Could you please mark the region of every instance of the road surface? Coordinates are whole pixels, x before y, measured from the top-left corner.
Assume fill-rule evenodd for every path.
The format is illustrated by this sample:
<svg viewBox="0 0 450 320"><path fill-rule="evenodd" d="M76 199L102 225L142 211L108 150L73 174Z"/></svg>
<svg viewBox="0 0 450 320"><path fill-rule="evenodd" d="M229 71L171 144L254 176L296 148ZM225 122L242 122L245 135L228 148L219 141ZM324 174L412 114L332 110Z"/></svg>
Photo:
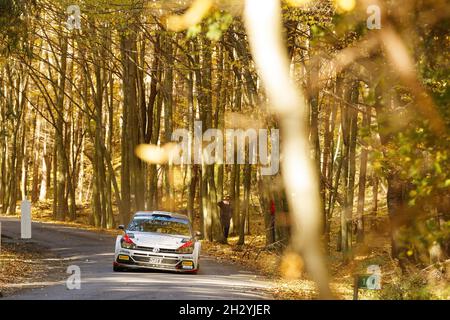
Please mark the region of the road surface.
<svg viewBox="0 0 450 320"><path fill-rule="evenodd" d="M43 279L44 286L19 291L13 295L5 297L4 299L62 299L66 300L79 299L158 299L165 300L204 299L271 299L266 290L269 286L263 278L239 266L217 262L212 258L201 256L201 269L198 275L151 271L112 272L112 266L115 237L111 235L54 224L34 222L32 228L32 240L57 255L63 262L65 267L76 265L80 267L81 273L81 289L67 290L65 275L60 275L65 279L56 281L48 279ZM4 217L0 217L2 225L2 232L5 236L15 239L20 238L20 222L16 219Z"/></svg>

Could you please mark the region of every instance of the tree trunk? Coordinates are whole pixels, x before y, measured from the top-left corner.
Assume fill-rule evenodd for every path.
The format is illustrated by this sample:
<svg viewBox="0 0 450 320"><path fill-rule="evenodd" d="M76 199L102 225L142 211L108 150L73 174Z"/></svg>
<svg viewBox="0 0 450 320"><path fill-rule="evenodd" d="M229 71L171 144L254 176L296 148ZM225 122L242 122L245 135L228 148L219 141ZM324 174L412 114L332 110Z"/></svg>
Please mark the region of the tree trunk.
<svg viewBox="0 0 450 320"><path fill-rule="evenodd" d="M357 215L357 222L356 241L359 243L363 242L364 238L364 210L365 200L366 180L367 164L368 152L367 147L365 144L361 146L360 164L359 181L358 200L356 217ZM370 132L371 111L371 107L369 105L363 115L363 127Z"/></svg>

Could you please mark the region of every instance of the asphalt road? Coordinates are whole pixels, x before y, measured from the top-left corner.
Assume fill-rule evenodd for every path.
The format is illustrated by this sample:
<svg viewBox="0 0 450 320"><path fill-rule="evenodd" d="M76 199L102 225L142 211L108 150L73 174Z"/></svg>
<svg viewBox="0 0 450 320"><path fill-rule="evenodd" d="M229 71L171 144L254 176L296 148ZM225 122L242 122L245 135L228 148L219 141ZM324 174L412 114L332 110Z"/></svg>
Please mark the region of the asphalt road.
<svg viewBox="0 0 450 320"><path fill-rule="evenodd" d="M212 258L201 256L201 269L197 275L154 271L136 271L116 273L112 271L112 265L115 237L110 235L53 224L34 222L32 228L33 241L55 254L63 261L64 266L77 265L81 271L81 288L71 290L67 288L65 275L61 275L62 280L43 279L35 288L21 290L15 294L3 299L61 299L65 300L80 299L151 299L171 300L200 299L266 299L270 298L264 289L269 286L263 278L245 270L240 266L219 262ZM16 219L0 217L3 234L14 239L20 239L20 222Z"/></svg>

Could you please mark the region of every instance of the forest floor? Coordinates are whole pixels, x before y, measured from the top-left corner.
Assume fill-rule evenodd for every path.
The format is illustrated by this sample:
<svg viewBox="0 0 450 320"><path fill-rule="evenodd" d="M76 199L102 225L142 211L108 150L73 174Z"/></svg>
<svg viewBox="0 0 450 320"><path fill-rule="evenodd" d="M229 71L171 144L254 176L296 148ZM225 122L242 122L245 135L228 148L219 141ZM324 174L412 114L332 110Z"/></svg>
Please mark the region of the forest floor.
<svg viewBox="0 0 450 320"><path fill-rule="evenodd" d="M0 261L0 297L12 294L26 287L40 287L52 281L56 281L61 279L62 275L65 271L61 261L54 255L50 253L42 247L31 241L19 241L7 238L2 236L1 242ZM44 278L46 282L42 282Z"/></svg>
<svg viewBox="0 0 450 320"><path fill-rule="evenodd" d="M362 245L355 248L352 260L346 263L342 262L342 256L338 253L332 254L328 262L330 270L330 285L336 299L353 300L354 276L358 274L367 274L367 266L372 265L380 266L381 271L381 290L359 290L357 298L361 300L384 299L437 299L450 300L450 260L436 266L432 265L422 269L411 266L407 273L402 274L397 262L391 259L389 252L389 243L378 237L378 246L372 246ZM257 271L266 276L274 282L270 293L277 299L314 299L318 297L313 281L309 280L307 274L304 270L304 263L298 255L288 252L283 255L264 250L264 237L247 236L248 242L243 246L236 245L238 238L234 237L229 239L229 245L207 242L203 243L203 251L217 259L245 265L249 269Z"/></svg>
<svg viewBox="0 0 450 320"><path fill-rule="evenodd" d="M207 255L216 257L219 261L223 260L245 265L248 268L258 271L272 280L275 284L272 288L271 294L278 299L316 299L318 295L313 281L309 279L307 274L304 270L304 263L300 256L292 252L286 251L283 255L273 251L265 250L265 240L263 236L252 236L248 235L244 246L237 246L238 237L230 237L228 245L208 242L203 243L203 250ZM366 273L364 267L373 264L382 265L384 269L392 271L394 267L394 263L389 261L389 255L382 251L377 251L365 256L361 255L355 256L355 259L348 263L342 263L340 258L337 254L331 256L329 261L330 273L330 285L336 298L348 300L353 298L353 288L354 274L359 273ZM359 290L359 299L376 299L379 292Z"/></svg>
<svg viewBox="0 0 450 320"><path fill-rule="evenodd" d="M354 276L360 274L367 274L367 267L371 265L379 266L381 273L381 290L358 290L358 300L389 299L437 299L450 300L450 260L435 266L431 265L425 268L410 266L408 271L402 273L397 262L391 259L389 237L377 235L367 238L364 244L353 247L353 258L348 262L343 262L342 254L338 252L331 253L328 262L330 273L330 286L336 299L352 300L354 293ZM216 257L219 261L223 260L241 264L266 276L274 282L271 293L276 299L316 299L318 295L313 282L308 278L308 274L304 270L304 264L300 256L288 251L281 255L272 251L265 250L264 237L260 236L247 236L245 246L237 246L237 237L229 238L229 245L216 243L204 242L202 249L207 255Z"/></svg>

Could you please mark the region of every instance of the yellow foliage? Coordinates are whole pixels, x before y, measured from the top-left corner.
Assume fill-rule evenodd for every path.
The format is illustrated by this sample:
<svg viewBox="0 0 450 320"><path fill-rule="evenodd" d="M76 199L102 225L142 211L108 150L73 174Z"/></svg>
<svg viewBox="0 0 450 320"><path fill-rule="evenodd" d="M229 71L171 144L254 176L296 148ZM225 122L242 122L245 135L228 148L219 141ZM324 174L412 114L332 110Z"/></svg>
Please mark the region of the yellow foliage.
<svg viewBox="0 0 450 320"><path fill-rule="evenodd" d="M192 3L190 8L182 15L173 15L168 17L166 21L168 29L176 32L185 30L194 25L200 23L203 18L207 15L212 6L212 0L197 0Z"/></svg>
<svg viewBox="0 0 450 320"><path fill-rule="evenodd" d="M294 7L300 7L305 6L311 1L309 0L287 0L287 4Z"/></svg>
<svg viewBox="0 0 450 320"><path fill-rule="evenodd" d="M337 8L343 11L347 11L345 12L351 11L355 8L356 4L356 1L354 0L336 0L336 4Z"/></svg>
<svg viewBox="0 0 450 320"><path fill-rule="evenodd" d="M301 278L303 270L304 264L303 259L298 254L291 252L287 252L283 257L280 266L280 271L282 276L286 279L293 280Z"/></svg>

